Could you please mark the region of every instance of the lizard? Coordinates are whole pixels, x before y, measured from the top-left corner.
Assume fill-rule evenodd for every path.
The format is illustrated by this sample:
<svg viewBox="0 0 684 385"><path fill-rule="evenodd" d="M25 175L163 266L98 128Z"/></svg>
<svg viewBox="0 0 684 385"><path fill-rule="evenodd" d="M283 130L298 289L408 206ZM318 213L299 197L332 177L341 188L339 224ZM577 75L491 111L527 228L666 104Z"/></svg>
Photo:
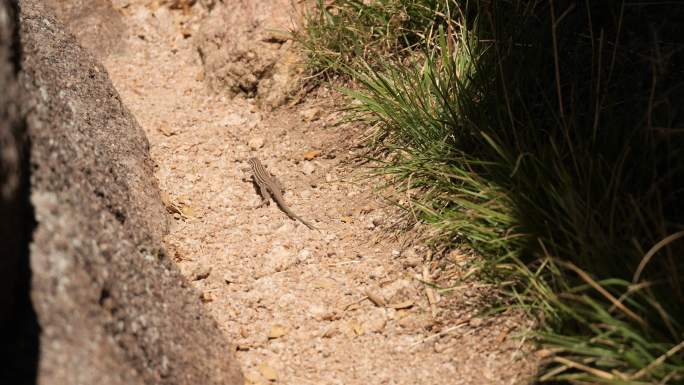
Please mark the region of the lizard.
<svg viewBox="0 0 684 385"><path fill-rule="evenodd" d="M279 208L293 220L298 220L312 230L316 230L318 229L291 211L285 203L282 195L284 191L283 187L277 179L269 173L257 158L253 157L248 160L248 161L253 173L253 181L257 186L263 202L258 207L269 204L270 204L270 197L275 201Z"/></svg>

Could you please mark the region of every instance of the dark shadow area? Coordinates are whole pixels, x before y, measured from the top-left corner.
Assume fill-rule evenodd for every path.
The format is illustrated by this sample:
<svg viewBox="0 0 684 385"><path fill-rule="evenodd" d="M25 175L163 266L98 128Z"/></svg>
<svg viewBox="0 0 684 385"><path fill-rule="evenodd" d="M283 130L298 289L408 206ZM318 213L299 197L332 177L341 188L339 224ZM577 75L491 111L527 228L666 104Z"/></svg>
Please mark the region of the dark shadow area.
<svg viewBox="0 0 684 385"><path fill-rule="evenodd" d="M0 124L5 135L0 137L4 143L0 143L0 150L5 153L0 155L0 186L2 190L0 197L0 238L1 242L0 269L0 384L24 385L36 383L39 359L39 345L40 327L30 298L31 286L30 252L29 247L36 224L33 207L30 202L30 144L27 137L25 119L17 116L19 100L13 100L10 93L0 106ZM21 50L18 32L18 5L11 1L6 3L10 8L14 28L11 45L11 60L14 72L7 80L12 83L19 73ZM21 92L15 87L8 87L13 91Z"/></svg>
<svg viewBox="0 0 684 385"><path fill-rule="evenodd" d="M3 308L1 312L0 325L0 384L14 384L19 385L36 383L39 358L39 343L40 329L30 296L31 286L30 252L29 248L35 226L34 211L30 203L29 162L28 143L25 142L21 168L21 185L12 200L1 200L0 205L0 237L4 244L0 275L3 291L0 295L0 303ZM24 126L19 131L24 132Z"/></svg>

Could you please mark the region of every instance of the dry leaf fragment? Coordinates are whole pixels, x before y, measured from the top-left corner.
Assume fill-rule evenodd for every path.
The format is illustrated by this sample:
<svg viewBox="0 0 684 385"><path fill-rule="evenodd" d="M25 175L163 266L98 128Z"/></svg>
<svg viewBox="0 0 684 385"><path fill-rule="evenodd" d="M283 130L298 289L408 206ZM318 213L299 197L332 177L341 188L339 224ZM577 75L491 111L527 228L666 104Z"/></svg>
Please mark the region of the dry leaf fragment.
<svg viewBox="0 0 684 385"><path fill-rule="evenodd" d="M259 371L264 378L269 381L273 382L277 380L278 376L276 371L271 367L264 363L263 363L258 366Z"/></svg>
<svg viewBox="0 0 684 385"><path fill-rule="evenodd" d="M236 349L239 351L248 351L253 347L252 344L248 343L240 343L236 345Z"/></svg>
<svg viewBox="0 0 684 385"><path fill-rule="evenodd" d="M407 300L397 303L388 305L388 307L398 310L401 309L406 309L410 308L414 305L414 301L412 300Z"/></svg>
<svg viewBox="0 0 684 385"><path fill-rule="evenodd" d="M261 383L255 376L251 375L245 375L245 385L260 385Z"/></svg>
<svg viewBox="0 0 684 385"><path fill-rule="evenodd" d="M311 150L304 153L304 159L309 161L314 159L319 156L323 153L319 150Z"/></svg>
<svg viewBox="0 0 684 385"><path fill-rule="evenodd" d="M330 338L332 337L340 334L340 331L336 324L332 323L326 329L323 333L322 336L324 338Z"/></svg>
<svg viewBox="0 0 684 385"><path fill-rule="evenodd" d="M211 266L207 266L199 265L192 271L191 275L191 279L194 281L202 280L206 279L210 275L212 271L212 267Z"/></svg>
<svg viewBox="0 0 684 385"><path fill-rule="evenodd" d="M512 329L511 328L507 328L503 332L502 331L496 339L497 344L499 344L503 343L509 334Z"/></svg>
<svg viewBox="0 0 684 385"><path fill-rule="evenodd" d="M170 136L176 135L177 132L166 123L162 123L157 127L160 132L165 136L169 137Z"/></svg>
<svg viewBox="0 0 684 385"><path fill-rule="evenodd" d="M168 212L173 215L175 219L182 219L186 220L190 217L187 212L188 211L192 212L193 211L191 207L187 205L181 205L173 201L167 193L162 191L160 195L161 200L165 207Z"/></svg>
<svg viewBox="0 0 684 385"><path fill-rule="evenodd" d="M354 320L350 321L349 325L353 332L358 336L359 336L363 335L364 331L363 327L357 320Z"/></svg>
<svg viewBox="0 0 684 385"><path fill-rule="evenodd" d="M277 324L272 326L269 332L268 337L270 339L276 339L282 337L287 334L287 329L282 325Z"/></svg>
<svg viewBox="0 0 684 385"><path fill-rule="evenodd" d="M183 38L186 39L192 36L192 30L187 26L186 25L182 25L180 28L180 31Z"/></svg>
<svg viewBox="0 0 684 385"><path fill-rule="evenodd" d="M317 121L315 120L321 119L320 118L322 114L322 109L320 108L315 107L300 111L300 113L299 113L302 117L304 121L308 122Z"/></svg>
<svg viewBox="0 0 684 385"><path fill-rule="evenodd" d="M335 282L329 279L323 278L317 280L313 282L314 287L316 288L327 289L331 289L335 287Z"/></svg>
<svg viewBox="0 0 684 385"><path fill-rule="evenodd" d="M187 217L192 217L194 212L194 208L190 205L186 204L182 204L180 209L183 215Z"/></svg>
<svg viewBox="0 0 684 385"><path fill-rule="evenodd" d="M385 299L381 296L366 289L365 294L369 300L379 307L385 307L386 303Z"/></svg>
<svg viewBox="0 0 684 385"><path fill-rule="evenodd" d="M213 295L211 292L202 292L200 296L201 301L204 303L212 302L214 300Z"/></svg>
<svg viewBox="0 0 684 385"><path fill-rule="evenodd" d="M172 203L170 197L168 193L164 191L160 191L160 198L164 206L168 208L171 204Z"/></svg>

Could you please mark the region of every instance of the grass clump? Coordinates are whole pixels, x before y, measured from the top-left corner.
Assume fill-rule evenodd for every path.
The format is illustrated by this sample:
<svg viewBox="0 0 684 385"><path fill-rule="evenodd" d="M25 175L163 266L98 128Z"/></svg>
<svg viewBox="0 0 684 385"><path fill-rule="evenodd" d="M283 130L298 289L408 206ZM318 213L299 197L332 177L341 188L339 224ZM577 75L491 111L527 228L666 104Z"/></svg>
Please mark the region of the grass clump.
<svg viewBox="0 0 684 385"><path fill-rule="evenodd" d="M413 48L419 47L432 41L436 27L449 19L456 10L450 3L439 0L383 0L373 1L351 0L337 0L333 1L317 0L315 11L308 14L306 27L299 38L300 43L305 47L310 66L320 73L331 74L346 74L345 70L356 65L378 63L378 58L393 58L397 61L410 54Z"/></svg>
<svg viewBox="0 0 684 385"><path fill-rule="evenodd" d="M396 0L362 2L338 0L313 12L302 40L316 72L341 72L359 84L357 91L346 91L360 101L355 116L379 128L380 145L389 155L378 166L405 190L418 191L409 209L437 229L441 243L465 242L486 257L488 274L517 282L512 294L543 316L546 327L538 337L558 352L539 379L585 383L638 384L684 384L684 196L684 119L681 102L684 94L684 5L607 0L601 2L535 1L507 1L487 2Z"/></svg>

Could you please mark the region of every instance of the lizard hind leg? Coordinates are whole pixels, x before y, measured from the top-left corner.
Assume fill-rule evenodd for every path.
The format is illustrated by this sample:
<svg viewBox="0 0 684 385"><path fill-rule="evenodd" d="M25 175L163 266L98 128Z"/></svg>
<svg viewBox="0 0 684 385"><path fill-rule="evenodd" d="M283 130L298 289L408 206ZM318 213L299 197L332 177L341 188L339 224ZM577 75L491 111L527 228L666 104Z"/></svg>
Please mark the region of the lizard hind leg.
<svg viewBox="0 0 684 385"><path fill-rule="evenodd" d="M261 198L261 201L257 208L261 208L261 207L270 205L271 200L272 198L270 193L269 192L268 188L267 188L259 183L255 182L255 185L258 192Z"/></svg>
<svg viewBox="0 0 684 385"><path fill-rule="evenodd" d="M274 189L275 188L279 191L281 195L284 195L285 194L285 190L281 182L274 176L276 175L271 174L271 179L274 185Z"/></svg>

